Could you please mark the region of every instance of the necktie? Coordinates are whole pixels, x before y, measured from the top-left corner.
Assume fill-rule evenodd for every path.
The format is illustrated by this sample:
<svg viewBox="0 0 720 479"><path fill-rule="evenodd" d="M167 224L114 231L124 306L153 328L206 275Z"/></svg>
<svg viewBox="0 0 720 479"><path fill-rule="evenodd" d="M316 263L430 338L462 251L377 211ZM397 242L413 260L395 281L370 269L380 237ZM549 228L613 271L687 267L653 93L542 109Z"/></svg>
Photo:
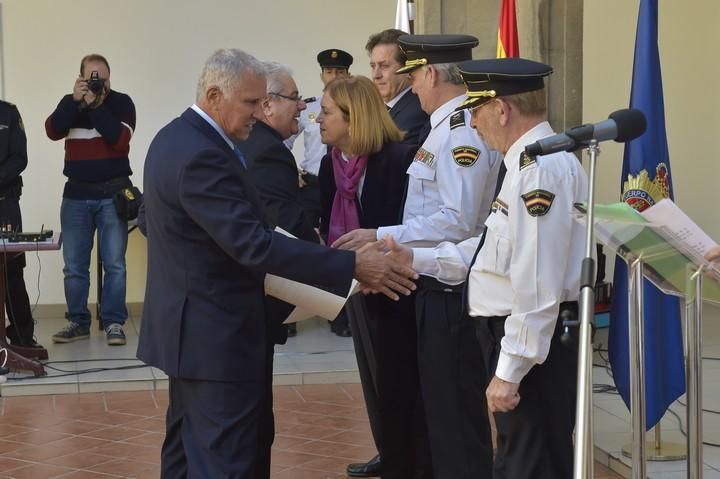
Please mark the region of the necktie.
<svg viewBox="0 0 720 479"><path fill-rule="evenodd" d="M481 249L484 245L487 233L487 227L482 236L471 261L468 269L463 289L462 300L463 314L466 314L469 310L468 298L469 288L469 277L473 266ZM493 199L496 199L502 186L507 169L503 158L499 171L494 192Z"/></svg>
<svg viewBox="0 0 720 479"><path fill-rule="evenodd" d="M243 167L247 169L247 163L242 153L238 148L237 146L233 146L233 151L239 160Z"/></svg>
<svg viewBox="0 0 720 479"><path fill-rule="evenodd" d="M503 160L500 167L495 188L494 192L493 199L496 199L502 186L503 181L507 170L504 160ZM466 278L466 283L469 276L470 270L474 264L479 253L481 249L485 242L486 234L484 233L480 241L472 259L470 266L468 270L468 274Z"/></svg>

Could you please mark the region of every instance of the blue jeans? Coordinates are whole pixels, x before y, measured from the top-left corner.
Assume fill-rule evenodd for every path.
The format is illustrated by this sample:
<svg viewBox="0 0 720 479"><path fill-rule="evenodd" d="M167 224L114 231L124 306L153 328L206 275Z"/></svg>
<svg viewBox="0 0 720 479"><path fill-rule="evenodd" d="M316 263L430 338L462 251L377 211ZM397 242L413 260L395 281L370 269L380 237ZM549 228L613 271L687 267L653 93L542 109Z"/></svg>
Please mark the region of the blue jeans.
<svg viewBox="0 0 720 479"><path fill-rule="evenodd" d="M112 199L88 200L78 200L63 198L61 208L61 217L62 245L64 264L64 286L66 302L68 310L67 319L88 328L91 323L91 315L87 305L90 284L89 269L95 229L99 231L99 247L104 271L100 312L104 326L116 323L123 325L127 319L126 294L126 269L125 256L128 238L127 223L119 218Z"/></svg>

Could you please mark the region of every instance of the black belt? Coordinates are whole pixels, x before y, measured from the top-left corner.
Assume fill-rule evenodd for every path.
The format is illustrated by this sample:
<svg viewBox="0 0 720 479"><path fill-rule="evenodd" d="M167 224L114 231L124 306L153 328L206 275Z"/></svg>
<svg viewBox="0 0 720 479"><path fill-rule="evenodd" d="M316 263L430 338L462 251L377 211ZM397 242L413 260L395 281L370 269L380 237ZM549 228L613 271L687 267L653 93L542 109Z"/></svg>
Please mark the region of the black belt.
<svg viewBox="0 0 720 479"><path fill-rule="evenodd" d="M418 288L419 288L431 291L440 291L448 293L461 294L464 287L464 283L456 285L449 285L441 282L434 278L427 276L423 276L421 275L417 281Z"/></svg>

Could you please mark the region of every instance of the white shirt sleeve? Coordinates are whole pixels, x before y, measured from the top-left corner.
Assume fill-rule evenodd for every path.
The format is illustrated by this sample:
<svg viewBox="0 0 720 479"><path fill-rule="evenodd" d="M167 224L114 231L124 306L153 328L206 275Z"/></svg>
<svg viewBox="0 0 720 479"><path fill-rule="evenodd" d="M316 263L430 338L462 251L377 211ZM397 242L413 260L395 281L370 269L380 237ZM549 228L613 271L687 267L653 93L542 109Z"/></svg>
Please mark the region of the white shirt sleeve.
<svg viewBox="0 0 720 479"><path fill-rule="evenodd" d="M548 354L566 284L565 278L573 223L572 209L575 195L575 181L572 174L561 175L534 166L520 173L520 180L512 192L509 209L509 219L510 235L513 247L510 265L510 275L514 298L512 313L505 321L505 335L501 343L501 350L495 375L501 379L518 384L535 364L543 364ZM522 196L539 190L553 195L549 209L543 214L531 216Z"/></svg>
<svg viewBox="0 0 720 479"><path fill-rule="evenodd" d="M419 273L432 277L446 284L455 285L465 281L470 263L474 255L481 237L472 237L460 243L443 242L434 248L413 248L413 263L412 268Z"/></svg>

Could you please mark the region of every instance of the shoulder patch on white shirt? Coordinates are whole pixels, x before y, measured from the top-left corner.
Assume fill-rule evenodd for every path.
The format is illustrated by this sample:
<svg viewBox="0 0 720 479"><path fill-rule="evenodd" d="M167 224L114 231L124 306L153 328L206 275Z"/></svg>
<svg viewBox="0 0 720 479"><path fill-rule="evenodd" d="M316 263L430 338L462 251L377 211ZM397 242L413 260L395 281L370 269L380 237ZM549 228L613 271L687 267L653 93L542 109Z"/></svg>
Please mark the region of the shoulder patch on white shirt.
<svg viewBox="0 0 720 479"><path fill-rule="evenodd" d="M434 154L428 151L421 147L416 153L414 160L415 161L422 163L429 167L434 169L436 165L436 160Z"/></svg>
<svg viewBox="0 0 720 479"><path fill-rule="evenodd" d="M544 216L549 212L555 196L555 194L545 190L537 189L521 195L527 211L530 216L535 217Z"/></svg>
<svg viewBox="0 0 720 479"><path fill-rule="evenodd" d="M470 167L474 165L480 156L480 150L475 147L464 145L466 146L459 146L452 149L452 153L454 160L456 164L462 167Z"/></svg>

